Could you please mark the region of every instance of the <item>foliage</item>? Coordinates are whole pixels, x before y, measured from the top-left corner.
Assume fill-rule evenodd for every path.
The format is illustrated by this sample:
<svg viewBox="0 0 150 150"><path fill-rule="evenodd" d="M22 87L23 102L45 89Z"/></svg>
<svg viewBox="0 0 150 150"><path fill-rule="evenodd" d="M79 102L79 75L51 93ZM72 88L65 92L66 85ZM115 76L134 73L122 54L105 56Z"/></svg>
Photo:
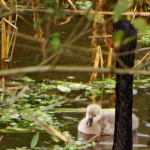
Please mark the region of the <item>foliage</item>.
<svg viewBox="0 0 150 150"><path fill-rule="evenodd" d="M128 0L123 0L119 2L119 4L118 2L114 8L114 13L113 18L114 22L118 21L121 16L122 13L128 9L131 5L132 1L128 1L130 0L126 1Z"/></svg>
<svg viewBox="0 0 150 150"><path fill-rule="evenodd" d="M146 29L145 34L146 32L146 34L140 37L139 41L143 43L144 44L149 45L150 43L150 29L149 25Z"/></svg>
<svg viewBox="0 0 150 150"><path fill-rule="evenodd" d="M10 97L12 97L11 92L7 93L7 97L5 97L5 99L0 101L1 105L0 110L3 114L0 119L1 124L8 124L6 128L7 129L0 129L1 132L31 132L34 130L39 131L43 131L36 122L32 122L32 118L35 118L40 121L47 125L49 124L61 129L65 127L65 126L73 123L77 121L77 120L67 122L62 120L61 121L59 120L55 117L55 113L66 110L63 108L54 108L55 106L66 103L69 103L70 101L69 97L75 92L78 91L81 96L74 100L81 101L91 99L91 100L97 97L103 93L103 92L110 93L114 93L115 84L115 80L111 78L106 79L102 81L103 80L98 80L96 81L92 84L82 84L64 81L56 81L46 80L46 82L42 83L35 84L34 81L26 77L22 79L22 84L20 84L20 87L27 85L25 84L30 84L29 88L30 88L26 93L22 94L18 101L11 106L11 101ZM139 78L138 76L138 78L134 80L134 88L140 88L144 85L144 88L149 87L150 78ZM70 89L70 93L66 93L68 92L63 90L66 88L66 87ZM70 112L75 110L77 109L70 108L70 110L68 109ZM57 89L58 86L61 86L60 89ZM75 95L75 99L77 97L76 96L77 92ZM18 79L15 80L18 81Z"/></svg>
<svg viewBox="0 0 150 150"><path fill-rule="evenodd" d="M52 50L57 51L59 49L60 43L59 33L56 32L52 34L47 38L47 42L51 43L50 44L50 45L49 49Z"/></svg>
<svg viewBox="0 0 150 150"><path fill-rule="evenodd" d="M78 143L73 145L67 144L63 147L59 146L60 145L55 145L54 148L54 150L79 150L88 148L96 146L95 145L94 141L93 143L89 143L83 146L79 146ZM81 144L79 141L80 145L81 145Z"/></svg>
<svg viewBox="0 0 150 150"><path fill-rule="evenodd" d="M47 42L49 45L49 50L58 51L59 49L60 41L59 37L59 33L54 33L50 32L49 28L51 25L51 23L53 23L58 19L64 18L66 17L66 13L61 10L58 6L58 2L57 4L56 0L46 0L46 1L44 5L44 6L46 9L48 13L46 13L43 17L39 19L35 22L35 26L37 27L45 23L49 25L50 26L46 29L48 30L47 33L48 34L47 38Z"/></svg>
<svg viewBox="0 0 150 150"><path fill-rule="evenodd" d="M145 32L147 27L147 23L146 23L145 19L141 18L138 18L134 19L133 23L134 25L139 31L144 32Z"/></svg>
<svg viewBox="0 0 150 150"><path fill-rule="evenodd" d="M90 1L86 0L88 1L76 1L75 4L76 8L80 10L88 10L93 7L92 6L93 2L91 1Z"/></svg>
<svg viewBox="0 0 150 150"><path fill-rule="evenodd" d="M39 137L39 132L35 134L31 142L31 145L30 146L32 150L37 144Z"/></svg>

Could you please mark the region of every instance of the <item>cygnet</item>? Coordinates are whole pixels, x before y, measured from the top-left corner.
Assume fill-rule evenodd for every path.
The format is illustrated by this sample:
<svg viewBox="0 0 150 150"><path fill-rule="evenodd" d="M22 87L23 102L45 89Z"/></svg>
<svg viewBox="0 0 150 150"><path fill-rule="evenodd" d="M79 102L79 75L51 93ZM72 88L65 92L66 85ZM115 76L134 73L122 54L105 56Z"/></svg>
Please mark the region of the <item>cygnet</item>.
<svg viewBox="0 0 150 150"><path fill-rule="evenodd" d="M78 127L78 131L87 134L92 134L109 135L113 135L114 133L115 115L115 109L111 109L103 110L102 109L98 104L89 104L87 108L86 117L79 122ZM138 118L135 114L132 114L132 130L136 130L137 129L139 125Z"/></svg>

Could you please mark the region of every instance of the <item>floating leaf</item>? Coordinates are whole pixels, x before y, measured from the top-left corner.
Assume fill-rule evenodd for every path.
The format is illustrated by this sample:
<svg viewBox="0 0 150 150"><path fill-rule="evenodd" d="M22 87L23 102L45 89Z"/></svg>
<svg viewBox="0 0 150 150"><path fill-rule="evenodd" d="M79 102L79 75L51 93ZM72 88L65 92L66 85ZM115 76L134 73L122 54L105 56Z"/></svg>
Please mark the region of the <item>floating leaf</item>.
<svg viewBox="0 0 150 150"><path fill-rule="evenodd" d="M27 83L32 83L36 81L26 76L24 77L23 78L24 82Z"/></svg>
<svg viewBox="0 0 150 150"><path fill-rule="evenodd" d="M29 129L21 128L15 127L17 126L13 127L9 126L5 129L10 130L19 132L23 132L21 133L26 132L24 133L31 131Z"/></svg>
<svg viewBox="0 0 150 150"><path fill-rule="evenodd" d="M70 84L69 87L71 90L80 90L85 88L86 86L81 84L73 83L75 84Z"/></svg>
<svg viewBox="0 0 150 150"><path fill-rule="evenodd" d="M115 91L110 89L111 90L105 90L106 93L115 93Z"/></svg>
<svg viewBox="0 0 150 150"><path fill-rule="evenodd" d="M10 127L11 126L14 127L12 126L17 126L17 123L13 122L14 123L10 123Z"/></svg>
<svg viewBox="0 0 150 150"><path fill-rule="evenodd" d="M65 93L68 93L72 90L69 88L64 86L58 85L57 88L58 90Z"/></svg>
<svg viewBox="0 0 150 150"><path fill-rule="evenodd" d="M11 117L9 118L14 119L20 119L20 115L18 114L13 114L9 116Z"/></svg>
<svg viewBox="0 0 150 150"><path fill-rule="evenodd" d="M36 146L39 139L39 133L40 132L36 133L33 137L30 145L31 149L35 147Z"/></svg>
<svg viewBox="0 0 150 150"><path fill-rule="evenodd" d="M30 115L22 115L22 118L26 120L31 121L31 122L34 121L34 115L32 114L28 114Z"/></svg>

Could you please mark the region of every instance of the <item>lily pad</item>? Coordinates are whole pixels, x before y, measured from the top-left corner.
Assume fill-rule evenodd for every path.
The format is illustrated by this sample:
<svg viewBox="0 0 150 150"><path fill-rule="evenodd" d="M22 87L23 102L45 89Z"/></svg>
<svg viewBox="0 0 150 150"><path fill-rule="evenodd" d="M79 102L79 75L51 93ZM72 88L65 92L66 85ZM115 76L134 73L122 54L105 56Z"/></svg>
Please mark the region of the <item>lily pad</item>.
<svg viewBox="0 0 150 150"><path fill-rule="evenodd" d="M85 89L86 85L85 85L74 83L75 84L70 84L69 87L71 90L78 90Z"/></svg>
<svg viewBox="0 0 150 150"><path fill-rule="evenodd" d="M68 93L72 90L69 88L64 86L58 85L57 88L58 90L64 93Z"/></svg>

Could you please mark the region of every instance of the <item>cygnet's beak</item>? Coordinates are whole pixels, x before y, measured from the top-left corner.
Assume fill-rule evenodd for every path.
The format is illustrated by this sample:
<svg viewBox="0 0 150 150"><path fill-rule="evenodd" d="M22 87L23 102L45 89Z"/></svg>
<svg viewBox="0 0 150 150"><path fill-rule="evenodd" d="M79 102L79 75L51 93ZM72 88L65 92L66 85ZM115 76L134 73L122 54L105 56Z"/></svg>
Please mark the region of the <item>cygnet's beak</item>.
<svg viewBox="0 0 150 150"><path fill-rule="evenodd" d="M89 117L88 122L87 120L87 125L90 126L92 125L93 120L94 119Z"/></svg>

